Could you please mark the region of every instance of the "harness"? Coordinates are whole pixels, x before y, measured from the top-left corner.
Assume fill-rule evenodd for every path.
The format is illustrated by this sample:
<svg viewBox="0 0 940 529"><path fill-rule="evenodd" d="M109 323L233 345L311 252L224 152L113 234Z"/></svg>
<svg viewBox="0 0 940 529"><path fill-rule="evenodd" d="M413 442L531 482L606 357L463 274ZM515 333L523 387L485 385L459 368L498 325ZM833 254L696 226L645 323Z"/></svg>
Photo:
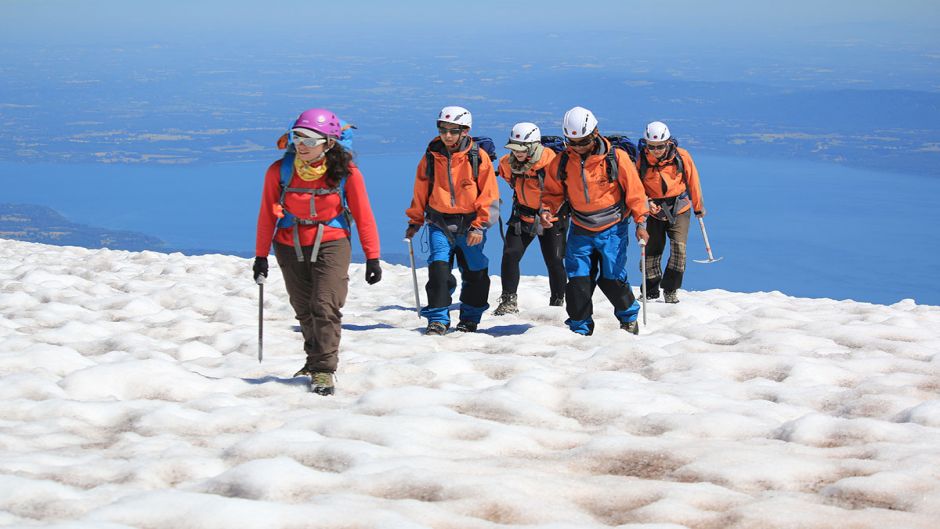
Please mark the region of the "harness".
<svg viewBox="0 0 940 529"><path fill-rule="evenodd" d="M534 236L539 236L544 233L544 229L541 224L540 219L542 209L535 209L524 205L519 202L517 196L514 191L513 198L512 211L508 225L514 228L516 235L522 234L522 224L528 224L520 217L525 216L533 217L534 221L525 229L527 233ZM541 168L536 170L534 175L526 174L518 175L514 172L510 178L511 186L515 192L518 177L524 180L537 179L539 191L538 203L541 204L544 189L545 169ZM566 203L559 212L559 216L563 214L562 211L566 211ZM525 199L525 186L523 183L522 194Z"/></svg>
<svg viewBox="0 0 940 529"><path fill-rule="evenodd" d="M690 203L690 196L688 190L688 185L687 176L684 169L684 163L681 156L677 150L675 144L670 143L670 148L674 155L672 160L668 163L662 166L656 167L665 167L669 165L676 165L679 174L686 188L682 193L674 197L655 199L649 199L662 208L662 212L666 216L666 220L671 224L675 222L679 211L685 204ZM650 167L645 153L640 156L639 169L639 175L642 182L644 180L646 172ZM665 195L668 189L665 179L660 178L662 193Z"/></svg>
<svg viewBox="0 0 940 529"><path fill-rule="evenodd" d="M322 225L349 231L352 223L352 217L349 210L344 188L346 183L345 177L340 181L338 186L330 188L302 188L289 186L293 176L294 152L287 152L282 159L280 170L280 187L281 191L279 201L275 208L275 215L279 217L275 229L282 229L293 228L293 239L295 252L299 262L304 262L298 226ZM285 196L289 193L310 194L310 216L314 218L317 214L315 203L316 196L339 194L342 206L342 212L328 221L299 218L286 209ZM311 255L311 262L316 262L323 235L323 229L318 227Z"/></svg>

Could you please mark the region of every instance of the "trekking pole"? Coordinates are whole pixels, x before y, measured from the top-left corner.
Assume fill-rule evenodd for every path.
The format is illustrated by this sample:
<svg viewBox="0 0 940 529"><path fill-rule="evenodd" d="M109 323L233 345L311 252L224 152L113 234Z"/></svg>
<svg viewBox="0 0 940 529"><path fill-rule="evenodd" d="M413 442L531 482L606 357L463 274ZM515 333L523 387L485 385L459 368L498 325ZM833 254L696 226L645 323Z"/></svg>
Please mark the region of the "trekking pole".
<svg viewBox="0 0 940 529"><path fill-rule="evenodd" d="M646 303L647 299L646 292L647 287L646 282L646 241L640 238L639 244L641 248L641 263L642 285L641 289L642 303L642 317L644 328L647 324L646 311Z"/></svg>
<svg viewBox="0 0 940 529"><path fill-rule="evenodd" d="M708 260L693 260L696 262L705 264L710 263L717 262L723 259L723 257L715 258L713 256L706 230L704 222L702 217L698 217L698 219L702 233L708 257Z"/></svg>
<svg viewBox="0 0 940 529"><path fill-rule="evenodd" d="M421 305L418 286L414 254L412 242L411 238L405 238L403 241L407 243L411 270L412 274L415 303L416 313L419 318L421 317L420 312L420 305Z"/></svg>
<svg viewBox="0 0 940 529"><path fill-rule="evenodd" d="M259 301L258 324L258 358L259 364L262 363L263 357L263 314L264 292L264 275L259 275L256 281L259 287Z"/></svg>

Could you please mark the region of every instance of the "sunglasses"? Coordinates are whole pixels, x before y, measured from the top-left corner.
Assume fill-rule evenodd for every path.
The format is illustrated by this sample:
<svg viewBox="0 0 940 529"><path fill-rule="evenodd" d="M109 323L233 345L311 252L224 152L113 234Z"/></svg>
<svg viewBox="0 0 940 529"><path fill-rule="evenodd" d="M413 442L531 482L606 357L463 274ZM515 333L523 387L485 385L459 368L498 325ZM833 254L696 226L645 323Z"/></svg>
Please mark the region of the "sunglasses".
<svg viewBox="0 0 940 529"><path fill-rule="evenodd" d="M588 145L593 142L593 136L588 136L578 140L568 138L567 141L570 146L575 147L583 147Z"/></svg>
<svg viewBox="0 0 940 529"><path fill-rule="evenodd" d="M653 151L657 151L664 150L667 148L667 144L663 143L665 144L660 144L656 145L648 144L647 145L648 150Z"/></svg>
<svg viewBox="0 0 940 529"><path fill-rule="evenodd" d="M462 129L458 127L456 128L452 128L438 127L438 131L440 135L445 135L449 134L454 135L458 135L461 133Z"/></svg>
<svg viewBox="0 0 940 529"><path fill-rule="evenodd" d="M295 135L293 139L296 146L297 145L303 145L312 148L316 147L323 144L327 142L328 140L324 138L312 138L299 136Z"/></svg>

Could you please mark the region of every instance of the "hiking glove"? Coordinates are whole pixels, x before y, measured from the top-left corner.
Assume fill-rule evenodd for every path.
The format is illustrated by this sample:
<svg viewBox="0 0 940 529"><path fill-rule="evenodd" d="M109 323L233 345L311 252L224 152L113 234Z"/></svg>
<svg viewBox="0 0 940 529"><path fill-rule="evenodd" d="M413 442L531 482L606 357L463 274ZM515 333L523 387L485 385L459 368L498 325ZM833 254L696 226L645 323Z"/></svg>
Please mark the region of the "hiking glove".
<svg viewBox="0 0 940 529"><path fill-rule="evenodd" d="M253 278L256 282L258 280L259 276L268 277L268 261L266 257L256 257L253 266Z"/></svg>
<svg viewBox="0 0 940 529"><path fill-rule="evenodd" d="M409 224L405 234L405 238L412 239L416 233L420 230L421 226L414 224Z"/></svg>
<svg viewBox="0 0 940 529"><path fill-rule="evenodd" d="M382 272L378 258L374 258L372 259L367 259L365 271L365 279L368 284L372 285L380 281L382 276Z"/></svg>

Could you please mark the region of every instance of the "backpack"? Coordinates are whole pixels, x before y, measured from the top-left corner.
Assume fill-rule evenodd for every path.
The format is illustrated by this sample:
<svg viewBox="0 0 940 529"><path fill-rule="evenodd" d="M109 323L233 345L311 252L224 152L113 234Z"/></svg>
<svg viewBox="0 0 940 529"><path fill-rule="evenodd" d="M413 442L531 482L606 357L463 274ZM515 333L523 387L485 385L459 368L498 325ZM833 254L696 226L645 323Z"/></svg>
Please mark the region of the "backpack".
<svg viewBox="0 0 940 529"><path fill-rule="evenodd" d="M609 182L617 181L618 177L618 166L616 159L615 150L619 149L625 151L631 161L635 162L637 158L637 146L631 141L629 137L622 135L611 135L609 136L604 136L611 144L611 148L606 155L606 170ZM564 139L558 136L542 136L542 144L560 154L560 158L558 178L564 185L567 175L565 170L568 160L568 156Z"/></svg>
<svg viewBox="0 0 940 529"><path fill-rule="evenodd" d="M349 123L342 119L339 120L341 128L341 135L338 141L348 152L353 150L352 144L354 132L353 131L357 129L357 126Z"/></svg>

